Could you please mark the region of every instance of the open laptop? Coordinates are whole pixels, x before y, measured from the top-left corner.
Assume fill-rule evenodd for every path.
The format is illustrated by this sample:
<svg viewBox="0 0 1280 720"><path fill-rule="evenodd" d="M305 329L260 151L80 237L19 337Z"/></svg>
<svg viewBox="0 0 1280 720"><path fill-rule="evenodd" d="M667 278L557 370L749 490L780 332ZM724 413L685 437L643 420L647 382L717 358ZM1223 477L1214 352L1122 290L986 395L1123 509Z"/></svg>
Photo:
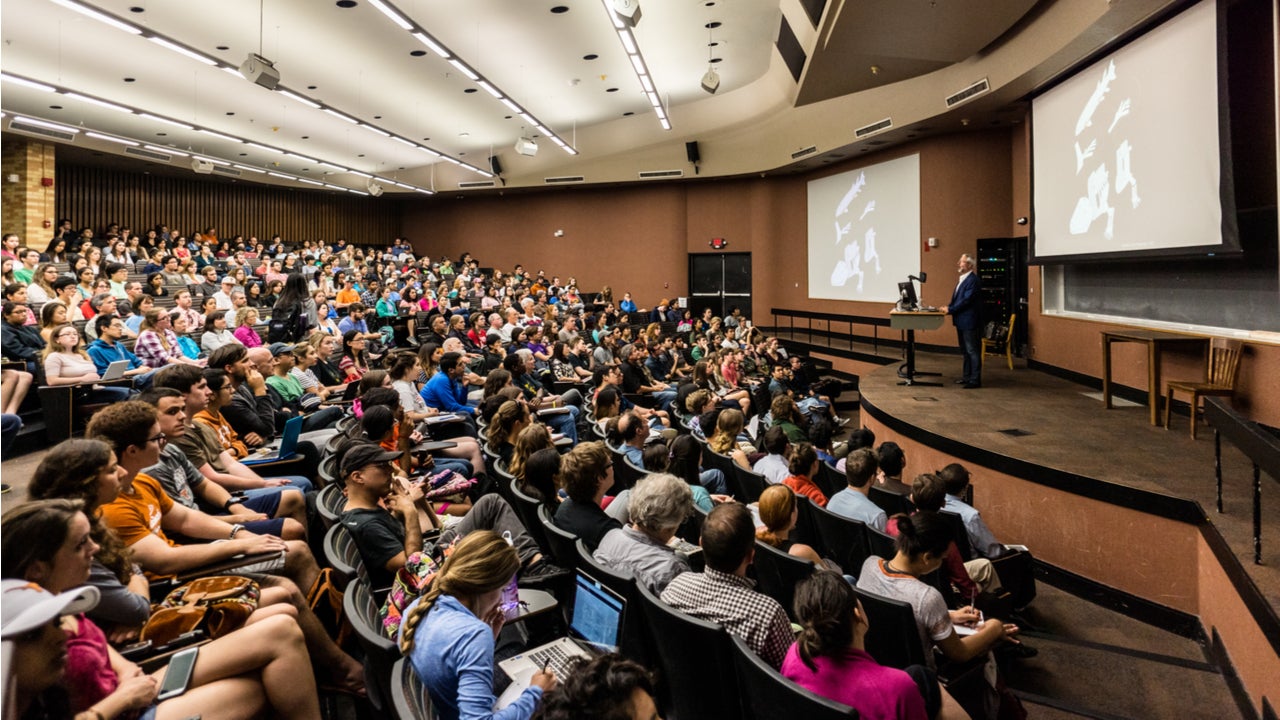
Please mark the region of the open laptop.
<svg viewBox="0 0 1280 720"><path fill-rule="evenodd" d="M129 360L117 360L110 363L104 372L101 378L102 381L108 381L120 379L129 368Z"/></svg>
<svg viewBox="0 0 1280 720"><path fill-rule="evenodd" d="M568 664L575 657L591 658L595 655L616 651L621 636L626 603L623 598L590 576L578 570L575 585L575 597L569 635L500 662L499 666L514 682L503 695L504 699L514 691L513 699L528 685L534 673L548 666L562 682L566 676Z"/></svg>
<svg viewBox="0 0 1280 720"><path fill-rule="evenodd" d="M281 438L277 443L273 442L251 454L240 462L249 466L290 459L295 455L304 420L300 415L288 420L284 427Z"/></svg>

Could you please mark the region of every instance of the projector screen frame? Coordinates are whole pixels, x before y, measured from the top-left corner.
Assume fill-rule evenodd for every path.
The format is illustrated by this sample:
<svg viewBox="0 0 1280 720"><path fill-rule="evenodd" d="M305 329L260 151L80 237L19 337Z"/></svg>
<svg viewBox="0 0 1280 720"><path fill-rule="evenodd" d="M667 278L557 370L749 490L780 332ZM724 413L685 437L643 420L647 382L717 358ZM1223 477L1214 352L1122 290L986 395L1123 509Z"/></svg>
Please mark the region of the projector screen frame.
<svg viewBox="0 0 1280 720"><path fill-rule="evenodd" d="M1239 237L1234 185L1227 70L1227 0L1188 0L1173 5L1072 65L1025 97L1028 107L1030 217L1028 237L1029 266L1140 261L1155 259L1210 259L1241 256L1243 252ZM1034 101L1072 79L1102 60L1146 36L1202 2L1215 2L1215 73L1217 88L1217 128L1219 169L1218 198L1221 208L1221 243L1167 248L1071 254L1039 254L1036 235Z"/></svg>

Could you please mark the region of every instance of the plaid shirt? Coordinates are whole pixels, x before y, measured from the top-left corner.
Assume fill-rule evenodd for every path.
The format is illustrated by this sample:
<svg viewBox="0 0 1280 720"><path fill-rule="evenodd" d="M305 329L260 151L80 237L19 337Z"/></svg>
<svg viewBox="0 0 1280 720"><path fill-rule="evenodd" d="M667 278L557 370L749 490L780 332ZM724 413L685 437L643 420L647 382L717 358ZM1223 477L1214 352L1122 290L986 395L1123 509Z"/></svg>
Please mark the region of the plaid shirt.
<svg viewBox="0 0 1280 720"><path fill-rule="evenodd" d="M168 349L162 343L158 332L150 330L145 330L140 333L134 348L134 352L145 365L154 368L160 368L171 362L177 362L184 358L181 352L176 335L172 330L165 329L164 334Z"/></svg>
<svg viewBox="0 0 1280 720"><path fill-rule="evenodd" d="M686 572L675 577L661 595L661 600L673 608L694 617L719 624L749 645L758 655L776 668L780 666L794 638L787 615L779 603L772 598L753 590L754 582L749 579L721 572L708 567L703 573Z"/></svg>
<svg viewBox="0 0 1280 720"><path fill-rule="evenodd" d="M376 306L376 304L379 299L379 292L374 290L365 290L360 296L362 304L367 308L372 309Z"/></svg>
<svg viewBox="0 0 1280 720"><path fill-rule="evenodd" d="M202 328L204 323L204 315L193 308L184 309L180 308L175 308L178 313L187 321L188 332L195 332Z"/></svg>

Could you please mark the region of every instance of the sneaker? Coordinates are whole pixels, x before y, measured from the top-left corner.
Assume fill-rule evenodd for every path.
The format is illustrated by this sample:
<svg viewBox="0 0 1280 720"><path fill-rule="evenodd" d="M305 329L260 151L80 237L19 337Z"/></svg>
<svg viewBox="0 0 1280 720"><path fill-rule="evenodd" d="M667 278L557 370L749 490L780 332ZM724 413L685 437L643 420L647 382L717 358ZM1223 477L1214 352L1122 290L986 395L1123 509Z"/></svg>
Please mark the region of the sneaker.
<svg viewBox="0 0 1280 720"><path fill-rule="evenodd" d="M415 347L419 346L419 342L416 337L411 336L406 340L409 344Z"/></svg>
<svg viewBox="0 0 1280 720"><path fill-rule="evenodd" d="M837 417L836 422L839 427L843 427L847 425L852 419L845 417Z"/></svg>

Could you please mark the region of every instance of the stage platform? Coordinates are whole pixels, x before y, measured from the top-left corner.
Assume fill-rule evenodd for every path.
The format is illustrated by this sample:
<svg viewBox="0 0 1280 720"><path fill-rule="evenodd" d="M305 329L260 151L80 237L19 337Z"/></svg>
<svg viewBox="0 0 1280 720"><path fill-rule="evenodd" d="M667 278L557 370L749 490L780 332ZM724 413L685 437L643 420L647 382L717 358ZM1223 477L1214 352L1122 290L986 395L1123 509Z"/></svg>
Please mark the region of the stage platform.
<svg viewBox="0 0 1280 720"><path fill-rule="evenodd" d="M1271 479L1263 478L1263 564L1253 564L1252 464L1228 443L1223 442L1224 514L1215 512L1214 433L1202 427L1197 440L1190 439L1187 416L1174 416L1173 430L1150 426L1146 407L1122 400L1116 409L1104 410L1100 392L1038 370L1007 369L1002 358L988 358L980 390L956 385L962 359L954 354L917 353L917 369L942 373L922 380L940 382L938 387L899 385L898 364L880 365L839 357L840 351L810 344L806 350L859 377L861 423L876 432L877 442L897 440L907 452L907 476L938 469L949 462L960 462L972 470L976 505L1001 541L1026 545L1050 568L1147 619L1183 633L1202 632L1212 651L1228 657L1256 704L1265 695L1275 704L1280 692L1280 508Z"/></svg>

